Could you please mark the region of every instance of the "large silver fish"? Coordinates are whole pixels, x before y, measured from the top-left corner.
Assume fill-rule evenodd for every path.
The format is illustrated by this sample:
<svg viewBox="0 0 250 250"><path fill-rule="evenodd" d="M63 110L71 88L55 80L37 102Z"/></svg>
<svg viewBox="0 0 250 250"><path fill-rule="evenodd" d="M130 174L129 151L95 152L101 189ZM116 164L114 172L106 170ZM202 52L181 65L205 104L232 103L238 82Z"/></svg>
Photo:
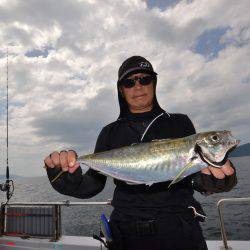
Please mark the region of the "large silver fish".
<svg viewBox="0 0 250 250"><path fill-rule="evenodd" d="M240 141L235 139L232 135L230 131L212 131L195 134L187 137L170 140L168 139L158 140L146 143L142 143L102 152L79 157L78 161L83 164L108 176L133 184L142 184L151 185L155 183L172 180L171 184L178 182L185 177L206 168L209 164L220 168L220 163L224 160L228 152L235 148Z"/></svg>

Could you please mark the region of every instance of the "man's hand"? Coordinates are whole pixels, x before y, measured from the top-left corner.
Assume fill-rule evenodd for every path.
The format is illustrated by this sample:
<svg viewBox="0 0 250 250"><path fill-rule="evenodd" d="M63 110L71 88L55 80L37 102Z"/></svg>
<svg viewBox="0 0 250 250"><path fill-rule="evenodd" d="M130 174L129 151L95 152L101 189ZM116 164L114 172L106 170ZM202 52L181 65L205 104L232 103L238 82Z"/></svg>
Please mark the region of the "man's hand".
<svg viewBox="0 0 250 250"><path fill-rule="evenodd" d="M210 175L212 174L215 178L219 179L223 179L226 176L232 175L234 173L234 169L232 168L229 160L227 160L225 164L220 168L218 168L211 166L211 165L206 168L200 171L202 172L202 173Z"/></svg>
<svg viewBox="0 0 250 250"><path fill-rule="evenodd" d="M76 159L77 155L75 151L71 150L67 151L61 151L60 153L55 151L44 159L44 162L47 167L52 168L61 168L64 172L68 171L70 173L74 173L76 169L80 166L80 163L76 162Z"/></svg>

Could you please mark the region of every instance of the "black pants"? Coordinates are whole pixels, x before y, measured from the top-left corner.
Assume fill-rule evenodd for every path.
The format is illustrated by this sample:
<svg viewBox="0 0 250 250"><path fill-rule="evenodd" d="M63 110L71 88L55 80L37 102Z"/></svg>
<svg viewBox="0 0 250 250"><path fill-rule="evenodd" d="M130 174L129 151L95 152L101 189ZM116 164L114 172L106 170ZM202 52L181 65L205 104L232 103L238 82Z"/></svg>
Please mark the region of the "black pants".
<svg viewBox="0 0 250 250"><path fill-rule="evenodd" d="M110 223L114 240L114 243L111 249L114 250L207 250L207 246L203 236L201 228L198 221L194 220L188 220L181 217L182 216L174 215L167 218L161 219L156 221L130 222L129 223L113 221Z"/></svg>

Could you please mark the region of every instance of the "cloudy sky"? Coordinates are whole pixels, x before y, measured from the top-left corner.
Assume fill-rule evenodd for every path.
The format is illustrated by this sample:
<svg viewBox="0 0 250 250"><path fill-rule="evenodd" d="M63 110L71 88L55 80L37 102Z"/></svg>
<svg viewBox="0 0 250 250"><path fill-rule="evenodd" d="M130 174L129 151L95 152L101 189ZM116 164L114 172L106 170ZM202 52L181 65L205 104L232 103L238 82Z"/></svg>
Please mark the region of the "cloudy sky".
<svg viewBox="0 0 250 250"><path fill-rule="evenodd" d="M1 174L5 173L6 148L5 144L6 132L6 53L7 46L9 51L9 111L10 115L9 126L9 160L12 173L27 176L36 176L45 174L42 168L44 157L54 150L75 149L80 154L92 152L99 132L104 125L117 119L119 109L116 90L117 71L123 60L132 55L141 55L151 61L159 75L157 93L159 102L164 109L170 112L187 113L195 125L198 132L209 130L229 129L244 143L250 142L250 97L250 17L249 12L250 4L249 0L192 0L157 0L116 0L24 0L0 0L0 116L1 120L0 139L1 158L0 162Z"/></svg>

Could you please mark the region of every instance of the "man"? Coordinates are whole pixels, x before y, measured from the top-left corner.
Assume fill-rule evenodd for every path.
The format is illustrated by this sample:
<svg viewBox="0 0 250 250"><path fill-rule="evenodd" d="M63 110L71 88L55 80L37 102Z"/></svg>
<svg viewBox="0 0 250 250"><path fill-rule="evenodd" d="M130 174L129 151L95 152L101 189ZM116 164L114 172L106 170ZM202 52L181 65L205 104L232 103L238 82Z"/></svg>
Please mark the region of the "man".
<svg viewBox="0 0 250 250"><path fill-rule="evenodd" d="M130 185L118 180L114 180L116 186L112 202L113 210L110 220L114 242L113 249L131 250L136 249L167 249L171 250L184 249L207 249L200 227L198 217L194 217L193 208L200 214L204 214L199 204L193 197L194 190L204 193L230 191L237 181L235 171L228 159L220 169L210 166L200 172L190 176L175 184L168 190L169 182L156 183L149 187L145 185ZM157 75L154 71L150 62L141 56L133 56L124 61L119 69L117 86L120 109L120 114L117 120L103 128L97 140L95 152L99 152L137 143L148 142L156 139L177 138L184 137L196 133L193 124L186 114L170 114L162 110L157 101L156 94ZM45 158L49 180L53 180L62 169L65 173L53 182L52 186L58 191L63 194L79 198L90 198L103 190L107 178L90 168L83 176L74 151L61 151L60 153L56 152Z"/></svg>

